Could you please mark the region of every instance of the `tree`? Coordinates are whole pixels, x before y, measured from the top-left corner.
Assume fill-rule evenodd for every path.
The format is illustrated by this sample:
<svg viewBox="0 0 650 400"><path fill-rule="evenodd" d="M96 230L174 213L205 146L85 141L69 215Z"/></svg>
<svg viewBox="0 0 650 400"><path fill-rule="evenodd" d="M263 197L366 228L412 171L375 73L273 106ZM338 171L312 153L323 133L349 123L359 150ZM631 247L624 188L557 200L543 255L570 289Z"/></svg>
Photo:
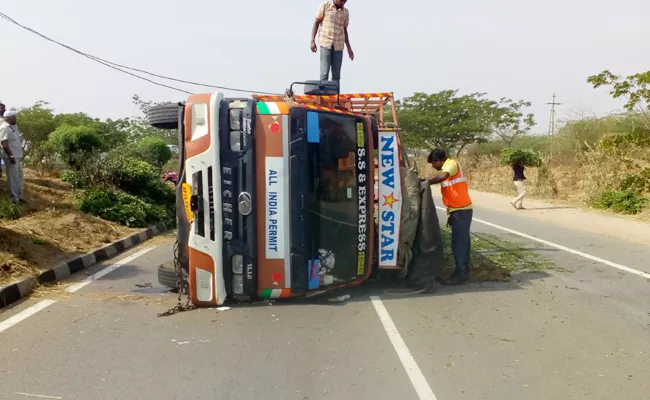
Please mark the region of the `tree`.
<svg viewBox="0 0 650 400"><path fill-rule="evenodd" d="M84 113L76 113L72 114L58 114L54 117L57 127L65 125L76 127L83 126L88 127L92 127L95 132L102 138L103 143L107 149L114 149L127 144L131 141L130 122L126 119L122 119L114 120L108 119L104 121L91 117Z"/></svg>
<svg viewBox="0 0 650 400"><path fill-rule="evenodd" d="M147 111L152 107L162 103L142 100L137 94L132 97L133 104L137 106L144 116L126 119L128 124L128 128L132 136L138 138L150 137L152 136L161 138L168 144L176 144L178 141L177 130L166 130L155 128L150 126L146 117Z"/></svg>
<svg viewBox="0 0 650 400"><path fill-rule="evenodd" d="M525 114L524 109L531 106L531 103L521 100L515 102L511 99L503 98L495 104L492 110L493 126L494 133L505 142L509 149L512 147L512 143L519 137L528 133L535 124L534 115L531 113Z"/></svg>
<svg viewBox="0 0 650 400"><path fill-rule="evenodd" d="M53 110L47 107L48 103L44 101L38 101L33 106L26 108L21 108L18 115L17 126L23 137L24 145L29 155L32 151L37 151L40 145L48 139L49 134L55 130L57 126L54 115Z"/></svg>
<svg viewBox="0 0 650 400"><path fill-rule="evenodd" d="M172 152L164 140L157 137L145 137L137 143L136 151L139 157L144 161L161 170L163 165L167 163L172 157Z"/></svg>
<svg viewBox="0 0 650 400"><path fill-rule="evenodd" d="M127 145L133 141L132 134L129 129L129 123L128 119L118 119L116 120L108 119L104 121L97 121L94 125L97 132L101 137L104 144L107 149L115 149L125 145Z"/></svg>
<svg viewBox="0 0 650 400"><path fill-rule="evenodd" d="M86 114L81 112L77 113L69 114L58 114L53 117L57 126L67 125L76 127L77 126L88 126L93 125L99 122L99 119L94 119Z"/></svg>
<svg viewBox="0 0 650 400"><path fill-rule="evenodd" d="M80 127L78 126L92 127L94 131L101 136L104 143L108 148L113 148L127 143L129 139L128 121L123 119L114 121L110 119L104 121L93 118L84 113L60 114L55 114L53 110L47 107L48 103L43 101L39 101L32 106L27 108L23 108L19 111L18 124L19 129L22 134L25 145L30 151L30 154L40 150L40 146L48 140L49 135L61 126Z"/></svg>
<svg viewBox="0 0 650 400"><path fill-rule="evenodd" d="M79 171L83 168L88 166L89 162L105 147L101 137L98 133L95 126L78 126L62 125L55 130L51 135L49 139L51 146L68 165L77 171Z"/></svg>
<svg viewBox="0 0 650 400"><path fill-rule="evenodd" d="M635 111L639 112L645 117L646 125L650 127L650 71L648 71L631 75L624 79L620 76L615 75L606 69L602 73L588 77L587 81L592 84L594 88L598 88L602 86L612 86L610 93L614 99L623 97L627 99L627 103L623 106L629 111Z"/></svg>
<svg viewBox="0 0 650 400"><path fill-rule="evenodd" d="M57 161L55 154L47 146L47 141L50 134L56 127L53 110L48 107L48 103L44 101L40 101L29 107L24 107L19 110L17 124L22 137L25 157L25 161L33 166L40 174L52 172Z"/></svg>
<svg viewBox="0 0 650 400"><path fill-rule="evenodd" d="M403 131L402 136L406 144L414 148L430 147L434 146L443 148L449 151L455 150L459 154L469 144L486 142L492 127L492 112L495 102L485 99L483 93L458 96L458 90L446 90L431 94L417 93L400 101L398 105L398 115L400 127Z"/></svg>

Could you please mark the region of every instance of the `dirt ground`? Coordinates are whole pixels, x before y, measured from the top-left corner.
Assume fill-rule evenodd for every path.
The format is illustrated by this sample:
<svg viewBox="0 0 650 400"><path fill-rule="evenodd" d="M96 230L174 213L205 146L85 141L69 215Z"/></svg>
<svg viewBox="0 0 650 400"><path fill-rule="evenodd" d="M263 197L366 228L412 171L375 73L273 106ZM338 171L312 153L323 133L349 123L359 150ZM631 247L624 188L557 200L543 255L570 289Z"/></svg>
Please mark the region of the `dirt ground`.
<svg viewBox="0 0 650 400"><path fill-rule="evenodd" d="M57 179L37 176L31 170L25 170L25 199L27 203L23 208L24 216L16 220L0 220L0 286L31 275L35 276L41 271L80 254L84 254L101 246L129 235L138 230L125 227L91 216L80 213L74 207L74 193L70 187ZM5 177L0 180L0 196L7 196Z"/></svg>
<svg viewBox="0 0 650 400"><path fill-rule="evenodd" d="M474 264L471 266L469 282L509 282L511 278L511 272L504 268L497 266L486 260L486 261L478 264ZM440 278L444 280L450 279L453 272L453 267L447 267L442 272Z"/></svg>

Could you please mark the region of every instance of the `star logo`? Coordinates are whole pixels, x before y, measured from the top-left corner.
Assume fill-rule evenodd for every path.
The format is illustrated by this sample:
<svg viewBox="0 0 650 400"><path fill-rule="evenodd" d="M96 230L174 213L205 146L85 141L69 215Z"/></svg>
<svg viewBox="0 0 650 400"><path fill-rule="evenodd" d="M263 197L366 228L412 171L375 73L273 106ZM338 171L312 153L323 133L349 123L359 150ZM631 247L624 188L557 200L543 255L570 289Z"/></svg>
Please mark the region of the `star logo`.
<svg viewBox="0 0 650 400"><path fill-rule="evenodd" d="M391 208L392 210L394 203L399 201L399 200L394 198L394 193L389 194L391 195L385 196L384 194L384 204L382 205L389 205Z"/></svg>

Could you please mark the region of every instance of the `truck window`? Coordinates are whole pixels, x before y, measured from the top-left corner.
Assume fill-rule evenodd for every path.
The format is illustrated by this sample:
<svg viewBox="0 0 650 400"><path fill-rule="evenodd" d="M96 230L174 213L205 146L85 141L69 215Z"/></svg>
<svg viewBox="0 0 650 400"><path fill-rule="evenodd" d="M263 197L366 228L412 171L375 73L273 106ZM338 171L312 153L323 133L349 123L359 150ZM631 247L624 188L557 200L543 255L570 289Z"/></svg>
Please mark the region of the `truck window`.
<svg viewBox="0 0 650 400"><path fill-rule="evenodd" d="M365 218L360 220L360 212L362 202L365 210L366 198L360 203L359 194L365 194L365 182L361 193L359 189L357 166L360 160L359 147L364 148L364 142L367 138L363 122L350 115L339 115L321 112L308 112L306 116L307 120L307 133L308 187L308 218L309 236L314 259L319 259L319 286L327 286L357 279L364 275L363 265L365 260L365 235L359 235L362 230L365 234ZM367 201L371 204L371 196L369 192ZM310 289L314 289L315 285L310 284ZM361 238L364 243L359 245ZM360 227L360 221L364 226Z"/></svg>

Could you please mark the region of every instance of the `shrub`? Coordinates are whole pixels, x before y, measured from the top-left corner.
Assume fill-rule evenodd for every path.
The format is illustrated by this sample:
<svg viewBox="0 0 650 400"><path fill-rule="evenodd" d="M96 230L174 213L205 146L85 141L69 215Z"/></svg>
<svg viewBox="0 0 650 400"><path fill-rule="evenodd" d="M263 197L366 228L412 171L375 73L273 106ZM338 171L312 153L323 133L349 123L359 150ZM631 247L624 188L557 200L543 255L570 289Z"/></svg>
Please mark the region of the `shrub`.
<svg viewBox="0 0 650 400"><path fill-rule="evenodd" d="M7 219L14 220L19 218L22 216L23 212L20 206L6 198L2 197L0 199L0 219Z"/></svg>
<svg viewBox="0 0 650 400"><path fill-rule="evenodd" d="M87 180L77 171L66 170L61 173L59 178L64 182L68 183L75 189L80 189L86 187L88 184Z"/></svg>
<svg viewBox="0 0 650 400"><path fill-rule="evenodd" d="M163 139L155 137L146 137L139 141L136 146L137 155L144 161L154 166L160 170L173 156L172 152Z"/></svg>
<svg viewBox="0 0 650 400"><path fill-rule="evenodd" d="M101 137L97 132L96 128L92 126L75 126L63 125L58 128L50 135L49 142L52 149L58 153L64 162L74 169L78 170L84 167L93 156L95 156L104 145Z"/></svg>
<svg viewBox="0 0 650 400"><path fill-rule="evenodd" d="M175 201L175 193L173 189L164 183L157 169L146 162L130 158L124 158L114 165L115 169L112 176L114 184L120 189L128 193L151 200L152 202L164 204L173 204Z"/></svg>
<svg viewBox="0 0 650 400"><path fill-rule="evenodd" d="M646 168L638 174L633 174L629 175L623 179L619 186L620 190L627 191L632 191L636 193L642 193L646 191L650 191L650 168Z"/></svg>
<svg viewBox="0 0 650 400"><path fill-rule="evenodd" d="M539 167L542 165L542 161L538 154L529 150L525 150L509 148L505 149L501 152L500 161L501 165L506 166L511 166L520 163L528 167Z"/></svg>
<svg viewBox="0 0 650 400"><path fill-rule="evenodd" d="M161 222L170 223L169 218L169 212L165 207L148 203L132 195L115 190L106 188L93 188L84 192L79 201L79 209L83 212L100 217L106 220L116 222L129 227L145 227L150 224Z"/></svg>
<svg viewBox="0 0 650 400"><path fill-rule="evenodd" d="M49 141L43 141L45 142L33 143L29 143L30 148L28 154L25 159L26 163L34 168L39 174L52 176L56 174L57 168L61 164L58 152L53 143Z"/></svg>
<svg viewBox="0 0 650 400"><path fill-rule="evenodd" d="M637 214L641 212L649 200L629 189L627 190L608 190L602 193L601 195L591 202L591 207L602 209L608 209L618 213L629 214Z"/></svg>
<svg viewBox="0 0 650 400"><path fill-rule="evenodd" d="M629 133L622 133L607 135L603 136L599 143L600 148L604 150L624 150L636 147L647 147L650 143L650 135L647 131L640 129Z"/></svg>

